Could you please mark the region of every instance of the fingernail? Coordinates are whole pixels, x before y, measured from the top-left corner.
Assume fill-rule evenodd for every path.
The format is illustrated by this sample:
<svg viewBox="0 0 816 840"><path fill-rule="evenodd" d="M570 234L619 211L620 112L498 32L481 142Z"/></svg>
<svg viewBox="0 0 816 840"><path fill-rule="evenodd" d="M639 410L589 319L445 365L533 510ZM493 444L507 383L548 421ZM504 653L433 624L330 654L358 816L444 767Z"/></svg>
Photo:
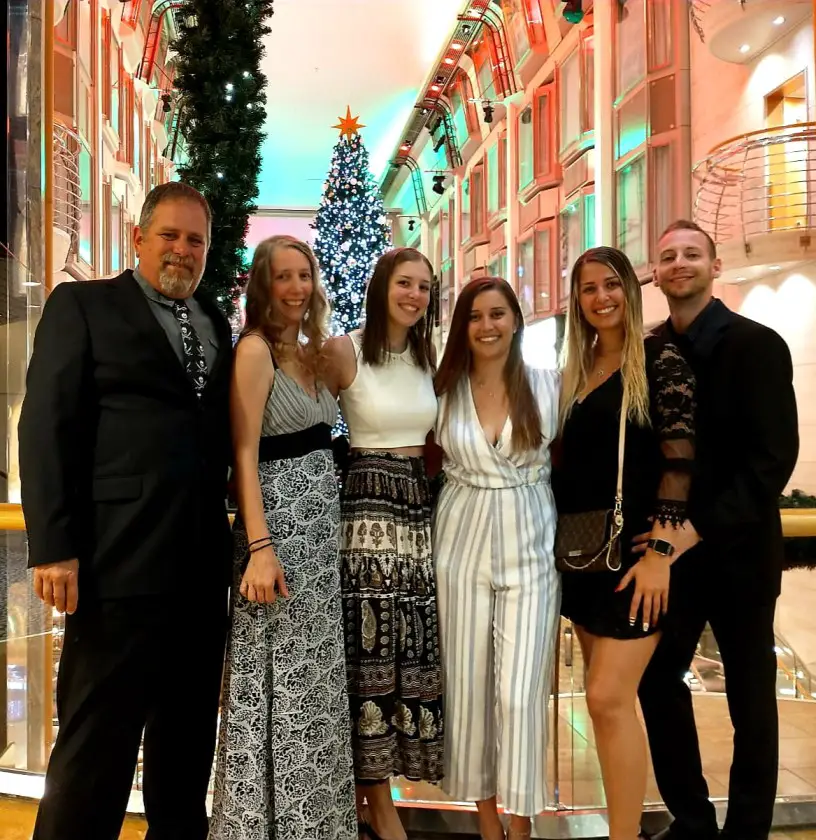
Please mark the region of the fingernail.
<svg viewBox="0 0 816 840"><path fill-rule="evenodd" d="M644 622L642 626L643 627L643 631L646 632L649 630L649 624Z"/></svg>
<svg viewBox="0 0 816 840"><path fill-rule="evenodd" d="M629 620L630 626L634 626L636 622L636 618L634 617L630 617Z"/></svg>

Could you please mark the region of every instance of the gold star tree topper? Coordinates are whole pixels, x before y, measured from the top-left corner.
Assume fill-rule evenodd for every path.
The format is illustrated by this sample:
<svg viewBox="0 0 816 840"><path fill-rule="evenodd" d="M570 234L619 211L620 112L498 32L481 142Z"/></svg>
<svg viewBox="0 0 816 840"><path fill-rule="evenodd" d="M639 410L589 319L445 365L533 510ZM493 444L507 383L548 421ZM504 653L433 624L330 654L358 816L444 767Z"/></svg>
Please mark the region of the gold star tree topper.
<svg viewBox="0 0 816 840"><path fill-rule="evenodd" d="M340 130L340 136L345 136L350 143L353 136L358 133L360 129L366 126L359 123L359 116L352 117L349 105L347 107L347 113L345 118L339 117L339 124L332 127Z"/></svg>

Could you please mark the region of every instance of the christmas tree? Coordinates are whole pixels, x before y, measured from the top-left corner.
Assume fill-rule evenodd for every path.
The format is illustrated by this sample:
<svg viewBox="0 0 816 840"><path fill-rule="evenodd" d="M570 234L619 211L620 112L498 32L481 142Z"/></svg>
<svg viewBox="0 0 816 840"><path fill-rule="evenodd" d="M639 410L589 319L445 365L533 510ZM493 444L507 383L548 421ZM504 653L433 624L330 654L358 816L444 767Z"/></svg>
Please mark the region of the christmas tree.
<svg viewBox="0 0 816 840"><path fill-rule="evenodd" d="M390 245L390 233L380 192L369 170L369 157L358 131L362 127L347 108L347 114L335 128L340 129L340 138L335 147L321 202L313 224L316 231L314 250L319 262L323 279L332 308L331 334L342 336L360 325L366 286L376 262Z"/></svg>
<svg viewBox="0 0 816 840"><path fill-rule="evenodd" d="M182 112L180 127L185 138L188 159L179 169L180 180L193 186L205 195L211 205L213 217L211 241L206 270L201 286L216 300L227 315L231 315L246 271L245 238L249 218L256 210L264 124L266 117L266 78L260 70L264 36L271 31L266 23L273 10L272 0L187 0L176 13L179 35L173 46L177 54L175 83L178 90Z"/></svg>

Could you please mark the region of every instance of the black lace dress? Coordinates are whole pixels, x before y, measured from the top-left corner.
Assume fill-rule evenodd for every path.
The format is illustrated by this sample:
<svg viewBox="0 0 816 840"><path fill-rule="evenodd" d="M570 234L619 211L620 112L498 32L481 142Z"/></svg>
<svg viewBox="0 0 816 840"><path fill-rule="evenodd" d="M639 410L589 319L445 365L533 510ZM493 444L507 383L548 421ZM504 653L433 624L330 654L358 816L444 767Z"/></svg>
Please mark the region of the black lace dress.
<svg viewBox="0 0 816 840"><path fill-rule="evenodd" d="M618 594L615 590L621 578L641 556L629 552L633 536L650 530L652 518L674 523L684 522L694 456L694 375L675 345L658 336L648 336L645 341L651 413L651 428L627 423L623 481L624 512L623 563L620 572L563 573L562 615L594 635L621 639L638 638L657 631L666 620L644 632L641 615L631 627L629 613L634 583ZM564 427L553 477L553 486L558 514L611 508L614 503L617 469L619 417L623 387L619 370L575 406Z"/></svg>

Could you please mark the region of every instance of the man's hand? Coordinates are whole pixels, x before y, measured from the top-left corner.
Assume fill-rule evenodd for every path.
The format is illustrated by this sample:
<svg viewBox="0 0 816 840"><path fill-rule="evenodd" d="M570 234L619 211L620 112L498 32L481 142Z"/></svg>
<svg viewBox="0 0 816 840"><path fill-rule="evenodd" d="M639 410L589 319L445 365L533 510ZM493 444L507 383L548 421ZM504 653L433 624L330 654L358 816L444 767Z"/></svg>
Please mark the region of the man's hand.
<svg viewBox="0 0 816 840"><path fill-rule="evenodd" d="M34 590L36 595L47 604L55 608L61 613L73 614L77 610L78 598L78 570L79 564L77 558L64 561L38 566L34 570Z"/></svg>

